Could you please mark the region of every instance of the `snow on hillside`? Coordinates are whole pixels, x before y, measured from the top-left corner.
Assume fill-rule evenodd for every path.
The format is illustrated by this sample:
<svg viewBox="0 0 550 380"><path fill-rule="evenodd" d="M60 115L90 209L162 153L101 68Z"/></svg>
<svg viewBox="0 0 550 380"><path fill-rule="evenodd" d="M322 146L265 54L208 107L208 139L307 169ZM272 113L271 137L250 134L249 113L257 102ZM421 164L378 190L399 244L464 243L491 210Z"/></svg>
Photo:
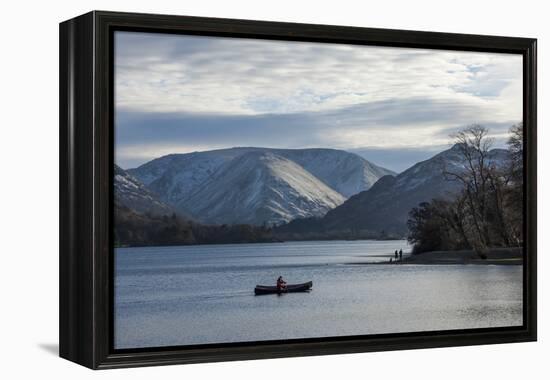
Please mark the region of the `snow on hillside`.
<svg viewBox="0 0 550 380"><path fill-rule="evenodd" d="M265 157L277 157L281 166L301 167L299 179L307 182L300 187L296 180L283 179L285 171L272 169L270 177L266 175L265 179L275 176L283 183L292 183L291 187L282 187L278 191L264 192L263 197L273 196L273 199L264 199L265 208L260 207L262 216L258 216L258 210L254 208L238 210L239 218L234 221L244 223L252 220L260 224L264 222L285 221L294 215L307 216L321 215L344 199L369 188L382 176L395 173L371 163L356 154L334 149L279 149L248 147L234 148L184 154L173 154L158 158L128 172L143 183L164 202L184 213L192 213L197 220L204 222L211 222L219 219L210 216L216 212L198 207L209 200L200 198L206 194L211 196L213 192L249 192L256 189L249 187L239 190L239 183L249 181L244 176L237 181L218 183L218 179L227 176L229 171L246 156L250 167L262 172L266 166ZM312 196L312 182L323 193L330 194L330 200L320 206L315 201L300 205L302 199L307 199ZM209 204L216 210L232 209L228 196L215 199L219 204ZM280 206L288 202L278 198L293 199L298 203L293 211L289 211L292 205ZM243 197L255 198L253 193L242 193ZM268 182L256 185L269 188ZM252 176L254 171L248 170L246 175ZM248 203L242 203L241 207L247 207Z"/></svg>
<svg viewBox="0 0 550 380"><path fill-rule="evenodd" d="M140 213L148 213L158 215L169 215L173 213L172 209L154 196L146 187L135 178L119 167L115 165L114 172L114 187L115 201L118 205L126 207Z"/></svg>
<svg viewBox="0 0 550 380"><path fill-rule="evenodd" d="M334 190L346 197L367 189L382 176L394 173L386 169L376 166L358 155L344 151L331 149L276 149L247 147L249 148L234 148L184 154L173 154L153 160L135 169L127 171L145 184L165 201L169 203L175 204L188 197L218 170L225 164L239 156L251 152L272 152L278 155L294 161Z"/></svg>
<svg viewBox="0 0 550 380"><path fill-rule="evenodd" d="M340 194L325 184L297 163L271 151L254 150L241 155L227 163L222 167L188 198L181 201L178 206L190 210L193 216L206 223L225 224L223 223L278 224L298 217L321 216L331 209L344 202L345 198Z"/></svg>
<svg viewBox="0 0 550 380"><path fill-rule="evenodd" d="M466 165L457 143L453 147L440 153L429 159L418 163L403 172L396 177L396 188L402 191L408 191L420 186L430 181L435 177L441 177L443 180L443 171L458 172L464 171ZM488 154L488 164L493 164L499 167L505 165L507 158L507 151L503 149L493 149Z"/></svg>
<svg viewBox="0 0 550 380"><path fill-rule="evenodd" d="M294 161L321 180L327 185L347 198L357 193L368 189L381 177L388 174L395 175L392 171L376 166L363 158L353 153L331 149L304 149L302 150L274 150L274 152Z"/></svg>
<svg viewBox="0 0 550 380"><path fill-rule="evenodd" d="M186 154L175 154L162 157L149 162L143 165L138 168L129 170L129 172L144 183L165 201L172 204L178 203L182 198L187 197L192 193L211 176L224 164L243 153L235 150L227 149L227 150L203 152L197 152Z"/></svg>

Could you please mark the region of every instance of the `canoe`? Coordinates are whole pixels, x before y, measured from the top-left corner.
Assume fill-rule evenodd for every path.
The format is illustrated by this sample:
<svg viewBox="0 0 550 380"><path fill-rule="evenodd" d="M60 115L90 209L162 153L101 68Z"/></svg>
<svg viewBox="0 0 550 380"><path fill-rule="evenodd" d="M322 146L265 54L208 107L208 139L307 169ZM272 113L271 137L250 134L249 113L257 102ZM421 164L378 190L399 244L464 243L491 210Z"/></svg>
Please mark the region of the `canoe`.
<svg viewBox="0 0 550 380"><path fill-rule="evenodd" d="M277 287L273 286L257 285L255 288L255 295L278 294L282 293L305 292L311 290L312 286L312 281L307 282L299 284L288 284L284 290L278 291Z"/></svg>

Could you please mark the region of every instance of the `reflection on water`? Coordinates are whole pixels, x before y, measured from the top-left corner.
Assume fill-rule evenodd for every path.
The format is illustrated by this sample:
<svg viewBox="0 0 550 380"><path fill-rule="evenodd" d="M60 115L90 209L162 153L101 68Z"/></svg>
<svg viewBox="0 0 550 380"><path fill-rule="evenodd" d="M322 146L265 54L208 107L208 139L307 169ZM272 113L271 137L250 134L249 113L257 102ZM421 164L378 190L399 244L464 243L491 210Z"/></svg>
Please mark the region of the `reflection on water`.
<svg viewBox="0 0 550 380"><path fill-rule="evenodd" d="M126 348L268 340L490 327L516 326L522 324L522 266L450 265L446 266L394 265L348 265L357 263L388 261L395 249L403 249L406 257L409 251L405 241L333 241L329 242L294 242L271 244L250 244L116 249L115 300L115 348ZM268 296L254 296L253 289L256 284L273 284L280 274L291 284L313 280L313 292Z"/></svg>

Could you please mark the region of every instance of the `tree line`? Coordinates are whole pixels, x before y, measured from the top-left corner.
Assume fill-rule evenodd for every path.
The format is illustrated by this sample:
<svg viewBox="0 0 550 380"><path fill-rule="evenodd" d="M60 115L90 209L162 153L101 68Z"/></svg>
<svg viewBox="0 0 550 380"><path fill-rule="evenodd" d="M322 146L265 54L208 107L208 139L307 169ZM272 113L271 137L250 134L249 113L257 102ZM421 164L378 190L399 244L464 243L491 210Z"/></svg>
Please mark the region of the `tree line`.
<svg viewBox="0 0 550 380"><path fill-rule="evenodd" d="M458 132L454 137L458 152L463 165L442 168L443 174L448 181L457 181L462 189L455 195L445 199L437 199L422 203L410 211L407 225L409 230L408 241L414 246L413 253L419 253L427 251L469 249L475 250L482 258L488 248L521 246L523 241L523 125L519 124L510 128L510 136L507 142L506 158L505 162L495 162L490 155L495 140L488 137L488 129L479 125L472 125Z"/></svg>
<svg viewBox="0 0 550 380"><path fill-rule="evenodd" d="M277 241L273 236L270 228L263 226L254 226L246 224L228 225L204 225L182 218L175 214L162 216L147 214L139 214L126 207L117 205L115 209L114 237L115 247L136 246L165 246L176 245L209 244L251 243L264 242L273 242Z"/></svg>

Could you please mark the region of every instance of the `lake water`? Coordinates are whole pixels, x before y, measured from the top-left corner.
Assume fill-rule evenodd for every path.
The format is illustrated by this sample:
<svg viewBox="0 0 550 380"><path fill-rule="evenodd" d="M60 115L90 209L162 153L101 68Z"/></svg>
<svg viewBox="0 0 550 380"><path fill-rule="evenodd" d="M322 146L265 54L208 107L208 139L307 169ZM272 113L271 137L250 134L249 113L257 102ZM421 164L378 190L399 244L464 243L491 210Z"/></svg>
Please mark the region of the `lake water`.
<svg viewBox="0 0 550 380"><path fill-rule="evenodd" d="M388 261L395 249L403 249L407 257L409 249L405 241L341 241L309 242L130 248L115 249L115 348L129 348L339 336L490 327L517 326L522 324L522 266L476 265L355 265L364 262ZM273 285L280 274L289 283L313 282L313 290L307 293L255 296L253 290L256 284Z"/></svg>

